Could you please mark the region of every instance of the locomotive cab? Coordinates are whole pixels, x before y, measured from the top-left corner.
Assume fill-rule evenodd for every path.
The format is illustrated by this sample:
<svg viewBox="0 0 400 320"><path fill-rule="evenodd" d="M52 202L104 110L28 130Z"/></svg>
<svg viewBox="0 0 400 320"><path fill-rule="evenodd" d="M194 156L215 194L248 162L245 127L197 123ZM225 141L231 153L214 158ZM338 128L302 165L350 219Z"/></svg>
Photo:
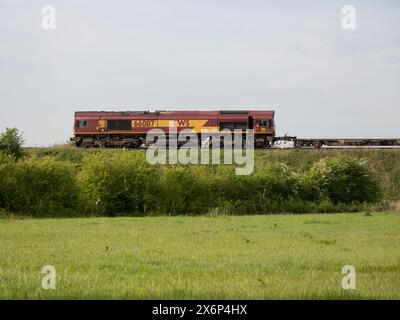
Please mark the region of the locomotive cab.
<svg viewBox="0 0 400 320"><path fill-rule="evenodd" d="M81 128L89 126L88 125L88 120L76 120L75 123L74 127L77 129L77 128Z"/></svg>
<svg viewBox="0 0 400 320"><path fill-rule="evenodd" d="M271 147L273 143L273 139L275 135L274 113L268 114L259 112L259 113L254 115L254 126L255 142L256 146L261 148L266 147Z"/></svg>
<svg viewBox="0 0 400 320"><path fill-rule="evenodd" d="M254 122L256 122L256 129L257 129L262 132L268 132L272 131L274 126L273 121L272 119L258 119Z"/></svg>

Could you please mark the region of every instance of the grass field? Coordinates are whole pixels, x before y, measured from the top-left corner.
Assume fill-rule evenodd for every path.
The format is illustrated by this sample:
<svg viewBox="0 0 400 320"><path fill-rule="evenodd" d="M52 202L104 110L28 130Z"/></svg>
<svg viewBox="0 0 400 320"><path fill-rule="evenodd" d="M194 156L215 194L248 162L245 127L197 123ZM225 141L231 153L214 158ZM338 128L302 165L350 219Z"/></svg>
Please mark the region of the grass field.
<svg viewBox="0 0 400 320"><path fill-rule="evenodd" d="M296 298L346 299L383 298L400 299L400 212L363 214L236 216L104 218L52 219L24 219L8 218L0 219L0 299L114 298L143 299L209 299L213 298L268 299ZM41 285L41 268L47 264L55 266L57 273L57 286L55 290L42 290ZM342 266L352 264L357 271L356 290L345 290L341 288Z"/></svg>

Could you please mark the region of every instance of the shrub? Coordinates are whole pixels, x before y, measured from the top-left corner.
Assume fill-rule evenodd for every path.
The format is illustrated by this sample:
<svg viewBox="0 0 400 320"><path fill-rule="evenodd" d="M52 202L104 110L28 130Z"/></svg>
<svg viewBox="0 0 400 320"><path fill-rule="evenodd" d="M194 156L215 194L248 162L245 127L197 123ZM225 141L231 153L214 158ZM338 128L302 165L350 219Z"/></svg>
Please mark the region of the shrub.
<svg viewBox="0 0 400 320"><path fill-rule="evenodd" d="M216 196L219 200L240 201L244 201L253 198L256 186L256 180L254 175L243 176L235 174L235 168L232 166L222 165L216 168L215 175L209 177L212 185L212 191Z"/></svg>
<svg viewBox="0 0 400 320"><path fill-rule="evenodd" d="M102 152L85 156L79 176L78 181L81 197L81 204L88 212L111 215L134 213L145 213L153 209L155 198L157 195L157 185L158 177L156 168L148 163L143 153L124 151L117 151L112 153L106 152Z"/></svg>
<svg viewBox="0 0 400 320"><path fill-rule="evenodd" d="M347 157L330 158L322 159L314 164L304 176L304 183L305 197L309 200L314 201L324 199L330 199L334 204L343 203L349 204L352 203L375 202L379 200L380 196L380 188L377 180L367 168L366 161Z"/></svg>
<svg viewBox="0 0 400 320"><path fill-rule="evenodd" d="M288 166L284 163L278 162L265 165L252 175L246 176L236 176L232 166L222 166L217 169L215 176L209 177L214 192L218 197L216 208L220 207L218 203L223 203L230 202L229 212L239 214L249 214L273 212L281 212L285 210L285 204L293 200L297 203L302 201L299 197L299 190L301 187L299 176Z"/></svg>
<svg viewBox="0 0 400 320"><path fill-rule="evenodd" d="M0 165L9 164L9 163L13 163L15 162L15 158L14 156L3 151L0 151Z"/></svg>
<svg viewBox="0 0 400 320"><path fill-rule="evenodd" d="M73 168L70 164L58 162L52 159L29 159L16 162L8 159L5 163L3 158L0 167L0 182L1 186L0 197L0 206L9 211L22 214L45 215L58 215L63 214L75 207L77 197L77 193Z"/></svg>
<svg viewBox="0 0 400 320"><path fill-rule="evenodd" d="M10 201L14 198L17 187L17 182L15 176L15 158L11 155L4 152L0 151L0 208L5 208L9 207Z"/></svg>
<svg viewBox="0 0 400 320"><path fill-rule="evenodd" d="M257 189L256 191L258 196L265 197L280 201L284 201L290 198L298 198L301 192L302 185L301 184L299 175L290 167L286 163L280 162L276 162L266 166L255 175Z"/></svg>
<svg viewBox="0 0 400 320"><path fill-rule="evenodd" d="M111 216L122 214L211 214L258 214L288 212L294 213L355 211L368 208L369 204L380 199L380 187L364 161L348 157L330 157L317 160L308 170L295 171L284 162L268 161L259 164L253 174L248 176L239 176L235 174L235 165L187 165L155 166L148 164L144 152L94 149L84 153L76 153L71 159L73 163L64 160L68 153L68 149L52 150L48 156L41 154L36 157L18 160L12 155L0 151L0 208L12 213L61 215L70 214L73 210L80 214L86 213ZM84 158L80 164L80 156Z"/></svg>
<svg viewBox="0 0 400 320"><path fill-rule="evenodd" d="M22 147L24 140L23 142L22 133L16 128L6 128L6 132L0 133L0 151L4 152L13 156L18 159L22 157L23 153Z"/></svg>
<svg viewBox="0 0 400 320"><path fill-rule="evenodd" d="M160 186L160 193L157 199L157 210L161 213L170 215L175 214L199 214L207 212L216 202L217 196L213 191L211 187L212 175L208 166L178 166L173 166L163 167L161 171Z"/></svg>

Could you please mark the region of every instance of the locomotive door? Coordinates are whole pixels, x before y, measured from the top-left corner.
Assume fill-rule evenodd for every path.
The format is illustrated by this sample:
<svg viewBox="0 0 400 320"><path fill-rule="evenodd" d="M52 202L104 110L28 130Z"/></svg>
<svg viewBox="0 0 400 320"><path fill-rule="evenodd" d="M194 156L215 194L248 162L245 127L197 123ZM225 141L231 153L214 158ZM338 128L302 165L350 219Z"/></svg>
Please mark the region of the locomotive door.
<svg viewBox="0 0 400 320"><path fill-rule="evenodd" d="M248 119L248 129L253 129L254 125L254 121L252 116L249 116Z"/></svg>
<svg viewBox="0 0 400 320"><path fill-rule="evenodd" d="M98 131L104 132L107 127L107 121L105 120L99 119L97 122L97 127Z"/></svg>

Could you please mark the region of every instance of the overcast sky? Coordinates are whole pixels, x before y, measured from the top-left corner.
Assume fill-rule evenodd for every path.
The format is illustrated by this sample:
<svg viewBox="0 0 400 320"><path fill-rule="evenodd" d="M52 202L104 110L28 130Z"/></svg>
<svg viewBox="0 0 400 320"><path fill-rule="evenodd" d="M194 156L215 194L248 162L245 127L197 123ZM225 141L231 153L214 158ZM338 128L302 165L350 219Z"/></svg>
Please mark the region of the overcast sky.
<svg viewBox="0 0 400 320"><path fill-rule="evenodd" d="M335 1L198 0L118 1L58 1L54 0L38 1L0 0L0 130L15 126L22 130L28 145L48 145L68 140L72 133L74 110L166 110L275 109L278 134L289 134L303 137L400 137L400 1ZM43 16L40 9L47 4L53 5L56 10L56 30L44 30L41 23ZM353 5L356 10L356 30L342 29L343 5Z"/></svg>

